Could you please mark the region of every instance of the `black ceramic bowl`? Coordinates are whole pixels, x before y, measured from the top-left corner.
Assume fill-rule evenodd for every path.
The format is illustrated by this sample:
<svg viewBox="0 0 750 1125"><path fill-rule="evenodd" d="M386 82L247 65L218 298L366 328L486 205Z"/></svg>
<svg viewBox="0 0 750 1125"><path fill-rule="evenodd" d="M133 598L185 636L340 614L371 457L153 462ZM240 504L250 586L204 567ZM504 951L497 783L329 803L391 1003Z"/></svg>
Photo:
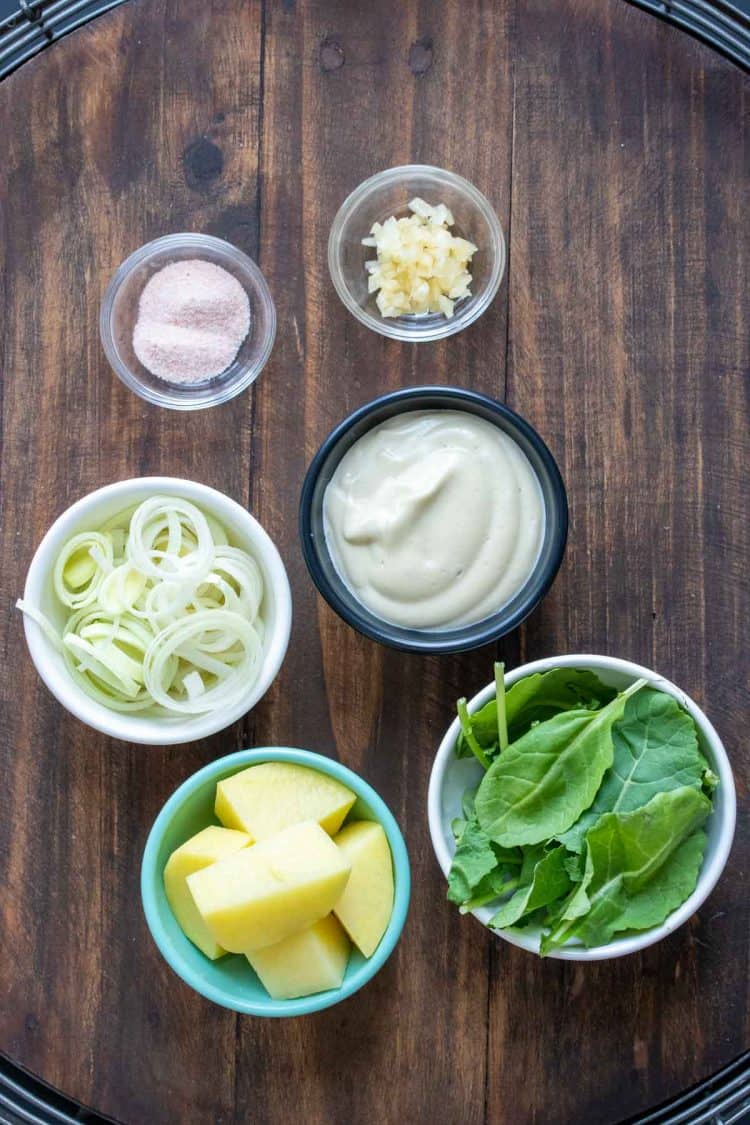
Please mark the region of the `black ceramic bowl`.
<svg viewBox="0 0 750 1125"><path fill-rule="evenodd" d="M377 398L350 414L330 433L311 462L302 489L300 508L300 532L304 558L315 585L332 608L350 625L367 636L387 646L410 652L447 653L468 650L490 643L518 626L537 605L550 587L562 561L567 537L568 513L565 485L554 459L541 437L526 421L503 404L487 396L463 388L430 386L404 389ZM353 595L339 575L330 556L324 532L323 513L323 494L345 452L366 432L395 415L410 411L438 409L460 410L480 416L504 431L522 448L539 480L545 507L545 531L542 547L533 572L518 593L494 614L472 624L446 629L421 630L394 625L373 614Z"/></svg>

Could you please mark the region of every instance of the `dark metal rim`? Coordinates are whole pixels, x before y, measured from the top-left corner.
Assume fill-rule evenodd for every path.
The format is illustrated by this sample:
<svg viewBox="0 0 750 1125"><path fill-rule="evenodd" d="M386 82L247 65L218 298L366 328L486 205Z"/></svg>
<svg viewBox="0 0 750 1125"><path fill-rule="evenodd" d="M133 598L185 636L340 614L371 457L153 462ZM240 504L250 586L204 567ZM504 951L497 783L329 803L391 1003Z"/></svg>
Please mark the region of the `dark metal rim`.
<svg viewBox="0 0 750 1125"><path fill-rule="evenodd" d="M0 1125L118 1125L114 1120L87 1109L35 1077L0 1053Z"/></svg>
<svg viewBox="0 0 750 1125"><path fill-rule="evenodd" d="M629 1120L625 1125L746 1125L750 1120L750 1050L711 1077L690 1090L677 1096L662 1106Z"/></svg>
<svg viewBox="0 0 750 1125"><path fill-rule="evenodd" d="M627 0L632 4L674 25L697 38L745 70L750 71L750 14L728 0Z"/></svg>
<svg viewBox="0 0 750 1125"><path fill-rule="evenodd" d="M18 9L0 21L0 79L4 78L23 63L66 34L88 22L95 17L121 4L125 0L18 0Z"/></svg>
<svg viewBox="0 0 750 1125"><path fill-rule="evenodd" d="M750 1050L715 1075L661 1107L629 1120L625 1125L745 1125L750 1119ZM114 1120L79 1106L73 1101L29 1074L0 1054L0 1125L118 1125Z"/></svg>

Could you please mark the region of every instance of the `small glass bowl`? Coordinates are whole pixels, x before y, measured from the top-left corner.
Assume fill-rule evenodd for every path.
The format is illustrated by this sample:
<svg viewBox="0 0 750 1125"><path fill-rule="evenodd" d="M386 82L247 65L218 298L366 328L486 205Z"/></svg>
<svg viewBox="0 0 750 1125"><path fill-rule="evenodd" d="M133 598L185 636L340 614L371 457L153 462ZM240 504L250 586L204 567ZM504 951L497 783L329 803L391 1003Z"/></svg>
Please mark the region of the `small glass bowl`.
<svg viewBox="0 0 750 1125"><path fill-rule="evenodd" d="M314 584L333 610L351 627L379 643L398 650L417 653L446 654L471 650L495 641L521 624L547 593L561 564L567 539L568 513L566 490L556 462L540 435L528 422L505 405L483 394L459 387L425 386L402 389L380 397L351 412L326 438L310 464L302 487L299 517L302 554ZM327 543L323 516L325 491L343 457L359 438L389 418L411 411L441 410L463 411L485 419L509 436L526 456L538 480L545 508L545 528L539 555L524 585L503 605L488 617L465 625L442 628L421 629L404 627L387 621L373 613L356 596L338 572Z"/></svg>
<svg viewBox="0 0 750 1125"><path fill-rule="evenodd" d="M276 317L274 303L264 277L256 264L238 248L218 238L198 233L174 233L147 243L130 255L116 271L106 290L100 311L100 335L107 358L118 377L140 397L159 406L179 410L195 410L223 403L239 394L257 378L269 357L275 339ZM138 361L132 346L133 331L137 318L140 295L151 276L168 264L185 259L199 259L211 262L225 269L239 281L249 297L251 319L249 332L232 364L219 375L197 383L178 384L169 382L154 375Z"/></svg>
<svg viewBox="0 0 750 1125"><path fill-rule="evenodd" d="M337 213L331 228L328 245L329 270L336 290L343 303L355 317L374 331L391 338L409 342L433 341L451 336L474 322L486 309L496 294L505 269L506 253L503 231L495 211L485 196L463 177L429 165L404 165L380 172L365 181L348 196ZM458 301L452 319L438 313L385 318L378 311L374 294L368 293L368 275L364 262L374 258L375 250L362 245L362 239L368 236L374 222L381 222L393 215L400 217L406 214L408 202L417 195L433 205L444 203L452 212L455 220L454 233L475 243L478 248L471 262L472 296Z"/></svg>

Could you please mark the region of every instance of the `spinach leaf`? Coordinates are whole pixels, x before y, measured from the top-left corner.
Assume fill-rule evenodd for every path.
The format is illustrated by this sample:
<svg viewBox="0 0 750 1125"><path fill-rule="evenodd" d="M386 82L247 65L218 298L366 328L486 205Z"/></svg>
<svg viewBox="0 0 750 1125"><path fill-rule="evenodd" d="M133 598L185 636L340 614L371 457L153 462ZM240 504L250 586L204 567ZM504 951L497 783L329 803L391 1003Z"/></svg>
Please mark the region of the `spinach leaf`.
<svg viewBox="0 0 750 1125"><path fill-rule="evenodd" d="M476 811L480 827L496 844L511 847L547 841L568 829L593 801L605 772L612 763L613 753L611 730L615 721L620 718L627 698L642 688L646 682L640 679L599 711L570 710L538 724L506 749L492 764L480 783L476 797Z"/></svg>
<svg viewBox="0 0 750 1125"><path fill-rule="evenodd" d="M509 900L502 905L487 924L496 928L505 928L516 923L526 915L540 908L554 902L570 890L571 881L565 867L566 851L562 846L548 852L541 845L526 849L519 879L520 885Z"/></svg>
<svg viewBox="0 0 750 1125"><path fill-rule="evenodd" d="M514 742L529 730L533 723L545 721L562 711L576 709L597 710L616 697L616 690L603 684L593 672L584 669L559 668L543 673L535 673L516 682L505 694L506 725L509 741ZM497 698L492 698L481 708L470 715L470 726L474 738L490 762L499 752ZM467 757L473 752L462 731L459 735L455 751L457 758Z"/></svg>
<svg viewBox="0 0 750 1125"><path fill-rule="evenodd" d="M585 858L582 854L573 854L566 852L564 863L565 869L572 883L580 883L583 879L584 874Z"/></svg>
<svg viewBox="0 0 750 1125"><path fill-rule="evenodd" d="M506 930L512 932L522 932L525 930L533 928L539 929L545 927L548 910L546 907L542 907L537 910L527 914L520 918L511 926L505 927Z"/></svg>
<svg viewBox="0 0 750 1125"><path fill-rule="evenodd" d="M476 820L468 820L461 833L448 877L448 900L460 905L488 892L488 884L482 882L492 875L491 887L497 884L497 873L499 868L501 881L510 877L506 868L520 868L522 857L519 849L504 849L493 844L479 826ZM497 892L492 897L497 897Z"/></svg>
<svg viewBox="0 0 750 1125"><path fill-rule="evenodd" d="M658 899L645 891L661 871L672 898L676 895L675 886L683 889L691 872L695 874L693 849L674 860L678 872L663 873L664 867L686 839L703 823L711 809L711 803L698 789L688 786L655 795L647 804L632 812L604 814L586 835L586 866L583 881L573 890L552 931L542 937L541 950L543 956L575 936L588 947L607 943L617 930L632 928L634 921L655 916ZM673 909L665 903L662 919ZM684 863L688 871L681 872Z"/></svg>
<svg viewBox="0 0 750 1125"><path fill-rule="evenodd" d="M557 668L544 673L536 673L516 682L508 691L506 697L507 718L510 742L515 741L528 731L534 723L543 722L563 711L576 709L597 710L613 700L617 694L616 689L602 683L591 670L568 668Z"/></svg>
<svg viewBox="0 0 750 1125"><path fill-rule="evenodd" d="M612 728L613 761L590 808L583 812L574 825L557 837L568 849L577 852L583 851L585 835L603 813L613 811L627 812L643 806L656 794L688 785L700 788L707 763L699 752L695 724L672 696L650 687L628 699L622 717Z"/></svg>
<svg viewBox="0 0 750 1125"><path fill-rule="evenodd" d="M518 885L518 875L519 867L506 864L502 864L482 879L472 891L472 897L460 905L460 913L464 914L479 907L486 905L515 890Z"/></svg>
<svg viewBox="0 0 750 1125"><path fill-rule="evenodd" d="M497 866L497 858L488 837L481 830L476 821L468 821L460 837L449 874L448 883L448 900L457 904L461 904L470 898L473 890L483 878L492 872Z"/></svg>
<svg viewBox="0 0 750 1125"><path fill-rule="evenodd" d="M470 820L476 818L475 807L476 787L465 789L462 799L462 811L465 819Z"/></svg>
<svg viewBox="0 0 750 1125"><path fill-rule="evenodd" d="M615 928L615 932L644 930L661 924L669 914L684 902L695 889L703 860L707 839L706 831L699 829L678 847L664 865L642 889L629 897L627 904Z"/></svg>

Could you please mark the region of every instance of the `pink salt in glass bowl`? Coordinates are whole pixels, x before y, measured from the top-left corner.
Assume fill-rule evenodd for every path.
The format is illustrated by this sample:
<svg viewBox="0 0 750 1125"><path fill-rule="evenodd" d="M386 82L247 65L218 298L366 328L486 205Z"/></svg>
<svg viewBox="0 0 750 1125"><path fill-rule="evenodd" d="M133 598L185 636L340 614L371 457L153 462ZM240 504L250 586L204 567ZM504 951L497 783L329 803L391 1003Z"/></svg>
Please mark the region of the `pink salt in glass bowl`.
<svg viewBox="0 0 750 1125"><path fill-rule="evenodd" d="M112 367L122 382L143 399L159 406L179 410L195 410L223 403L245 390L259 375L269 357L275 339L276 317L274 303L265 280L258 266L242 251L224 240L198 233L176 233L159 238L142 246L127 258L116 271L105 292L100 313L100 332L103 348ZM138 315L138 304L143 289L152 276L168 264L187 259L198 259L211 262L223 268L238 280L247 294L250 306L250 329L233 362L220 374L200 382L179 383L166 381L153 374L139 362L133 349L133 331Z"/></svg>

